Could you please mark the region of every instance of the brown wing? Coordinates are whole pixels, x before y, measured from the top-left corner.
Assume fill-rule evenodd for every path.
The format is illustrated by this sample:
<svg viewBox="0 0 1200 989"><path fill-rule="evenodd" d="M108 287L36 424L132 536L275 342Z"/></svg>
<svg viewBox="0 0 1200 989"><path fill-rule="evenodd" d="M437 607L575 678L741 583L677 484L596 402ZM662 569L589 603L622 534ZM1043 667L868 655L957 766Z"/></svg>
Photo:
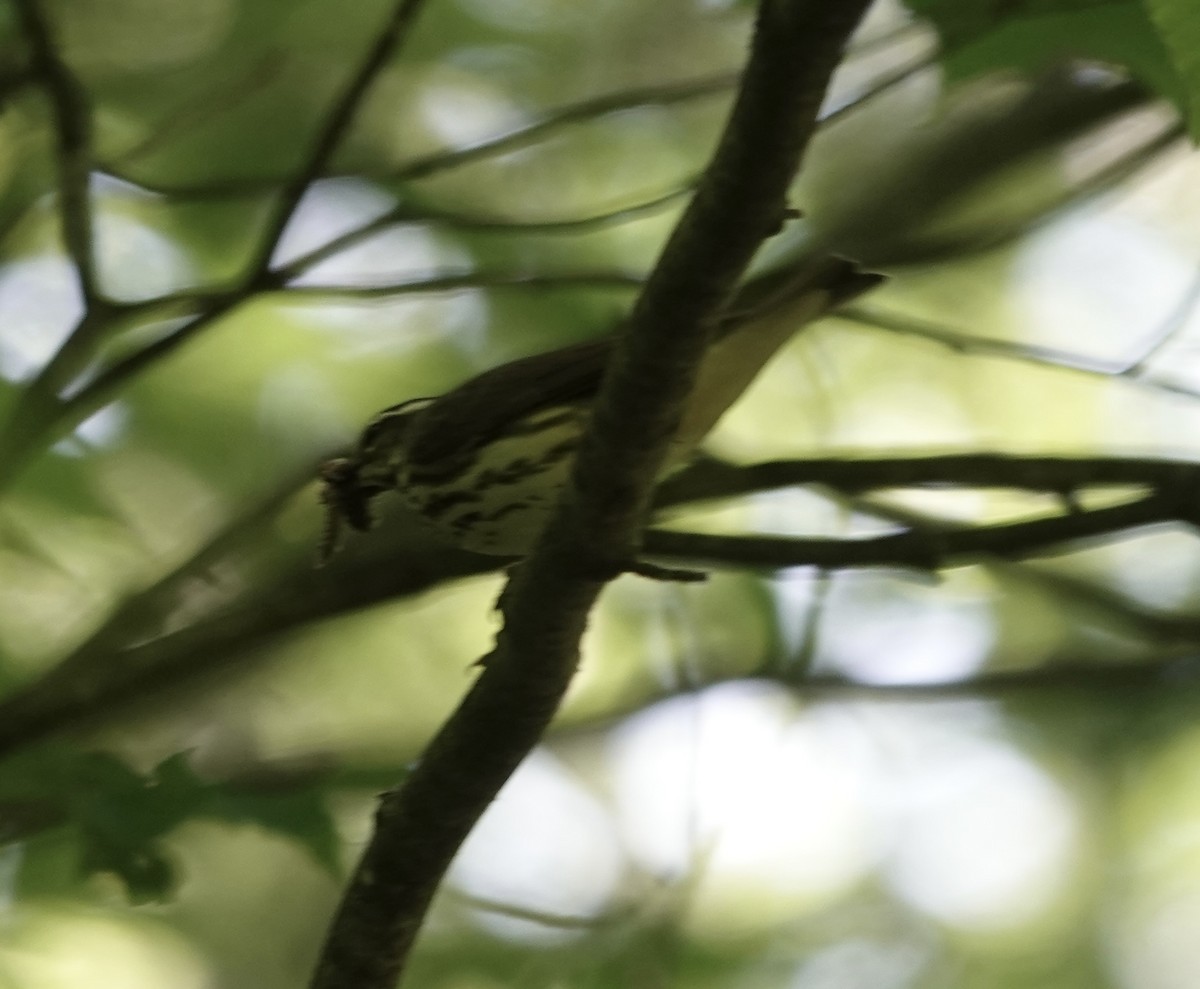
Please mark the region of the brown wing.
<svg viewBox="0 0 1200 989"><path fill-rule="evenodd" d="M409 449L409 458L415 464L431 464L466 453L491 440L511 421L541 409L562 404L587 404L594 398L614 342L606 337L513 361L478 375L440 397L422 413Z"/></svg>
<svg viewBox="0 0 1200 989"><path fill-rule="evenodd" d="M471 379L444 395L420 414L408 453L412 464L433 464L465 454L492 439L512 420L553 405L590 403L595 396L615 338L605 337L510 362ZM882 276L861 272L854 263L834 256L798 262L757 277L746 283L732 300L718 326L718 336L723 336L749 321L811 292L826 293L830 309L881 282Z"/></svg>

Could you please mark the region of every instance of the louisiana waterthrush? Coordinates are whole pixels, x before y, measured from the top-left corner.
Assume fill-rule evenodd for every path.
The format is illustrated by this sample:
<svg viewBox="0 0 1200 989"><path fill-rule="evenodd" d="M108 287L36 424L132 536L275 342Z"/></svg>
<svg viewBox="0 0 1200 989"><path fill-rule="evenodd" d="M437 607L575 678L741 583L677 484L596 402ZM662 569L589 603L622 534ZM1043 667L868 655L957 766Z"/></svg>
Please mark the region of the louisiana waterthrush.
<svg viewBox="0 0 1200 989"><path fill-rule="evenodd" d="M337 547L342 522L363 532L372 526L371 499L395 489L413 510L463 548L487 554L522 557L531 549L569 476L571 464L613 344L610 337L516 360L481 374L441 396L411 400L381 411L367 424L352 455L327 461L320 470L327 518L320 559L325 560ZM704 359L668 459L667 470L680 465L780 347L799 327L880 282L881 276L860 271L853 263L833 257L794 265L747 282L727 308Z"/></svg>

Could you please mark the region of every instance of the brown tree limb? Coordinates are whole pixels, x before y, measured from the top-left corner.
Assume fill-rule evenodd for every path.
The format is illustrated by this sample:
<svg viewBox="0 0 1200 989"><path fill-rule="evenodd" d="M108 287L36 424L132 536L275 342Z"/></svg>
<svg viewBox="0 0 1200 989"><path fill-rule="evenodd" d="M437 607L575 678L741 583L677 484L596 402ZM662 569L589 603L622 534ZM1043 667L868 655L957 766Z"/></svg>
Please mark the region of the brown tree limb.
<svg viewBox="0 0 1200 989"><path fill-rule="evenodd" d="M1194 524L1195 509L1185 509L1176 499L1155 494L1120 505L1047 518L946 530L912 530L859 539L711 535L658 529L647 531L642 548L650 555L693 561L705 560L731 566L776 569L800 566L844 569L854 567L896 567L925 571L937 570L952 562L992 556L1023 556L1061 549L1071 543L1162 522L1183 521Z"/></svg>
<svg viewBox="0 0 1200 989"><path fill-rule="evenodd" d="M254 596L230 604L182 629L154 637L181 590L227 555L245 551L245 542L269 528L266 520L309 482L309 470L301 478L282 485L176 570L131 598L85 642L47 674L0 700L0 754L8 754L58 731L111 723L130 706L166 688L228 668L248 669L255 650L281 636L308 625L424 591L447 580L495 569L498 560L436 546L433 536L403 515L390 519L395 528L362 545L363 554L345 554L320 578L300 564ZM1200 489L1200 464L1149 458L1066 458L984 454L957 454L930 457L847 460L782 461L739 467L706 460L669 481L656 503L663 508L799 484L818 484L852 497L864 491L927 483L971 488L993 484L1054 491L1107 483L1147 486L1161 496L1147 506L1143 500L1073 522L1052 518L1017 521L980 528L888 509L885 516L905 531L876 539L721 537L651 531L644 550L675 554L690 562L733 567L818 566L830 572L867 566L930 566L936 555L951 565L977 555L1002 562L1060 549L1070 539L1121 535L1126 526L1189 520L1190 492ZM1200 642L1200 629L1193 618L1144 609L1123 597L1092 589L1089 594L1106 593L1102 609L1124 615L1141 636L1162 646Z"/></svg>
<svg viewBox="0 0 1200 989"><path fill-rule="evenodd" d="M47 94L54 123L58 175L60 220L64 244L74 266L85 307L98 295L96 278L92 207L89 186L91 167L91 110L85 91L56 48L50 25L38 0L15 0L14 6L29 48L31 72Z"/></svg>
<svg viewBox="0 0 1200 989"><path fill-rule="evenodd" d="M846 495L891 489L927 487L1006 488L1068 495L1088 488L1104 486L1148 486L1165 493L1190 491L1200 485L1200 463L1165 458L1108 456L1092 457L1006 454L990 451L909 456L875 457L823 457L761 462L747 465L736 465L714 460L702 460L658 486L654 504L662 508L714 498L723 498L794 486L818 485L832 488Z"/></svg>
<svg viewBox="0 0 1200 989"><path fill-rule="evenodd" d="M630 328L616 352L576 462L573 484L535 551L518 570L504 597L504 625L491 658L473 689L430 746L403 787L382 797L373 835L337 913L312 982L313 989L381 989L395 985L441 876L470 829L549 724L575 671L579 641L591 607L615 565L630 553L694 374L720 310L762 240L777 228L786 206L785 194L814 128L824 93L848 38L868 4L866 0L763 0L741 89L715 157L633 310Z"/></svg>

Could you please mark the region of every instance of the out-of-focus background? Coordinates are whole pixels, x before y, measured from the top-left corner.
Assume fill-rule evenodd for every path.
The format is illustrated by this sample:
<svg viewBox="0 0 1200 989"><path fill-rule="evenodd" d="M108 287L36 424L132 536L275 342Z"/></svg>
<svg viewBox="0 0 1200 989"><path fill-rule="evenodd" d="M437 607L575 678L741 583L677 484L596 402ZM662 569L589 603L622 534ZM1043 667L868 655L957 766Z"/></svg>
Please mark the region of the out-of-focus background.
<svg viewBox="0 0 1200 989"><path fill-rule="evenodd" d="M441 544L391 502L379 532L353 539L326 570L311 567L322 524L313 473L381 407L439 391L499 362L613 330L678 214L726 113L753 15L752 4L714 0L432 0L351 113L332 109L391 14L384 0L13 0L0 11L0 423L0 984L15 989L244 989L302 985L379 791L397 781L472 679L469 663L488 650L501 576ZM419 987L652 987L1190 989L1200 971L1199 552L1192 532L1167 525L1033 559L972 562L929 577L898 570L716 571L705 585L672 586L623 577L604 593L563 715L464 847L428 924L409 977ZM919 3L878 2L851 46L793 199L804 214L768 246L769 262L810 249L836 250L892 277L844 313L803 330L721 425L708 452L731 461L952 450L1192 457L1200 450L1200 165L1180 117L1200 20L1181 3ZM704 531L860 536L916 518L933 527L1055 514L1058 498L996 490L919 491L870 500L803 488L702 505L670 523ZM279 201L302 191L332 120L350 125L271 251Z"/></svg>

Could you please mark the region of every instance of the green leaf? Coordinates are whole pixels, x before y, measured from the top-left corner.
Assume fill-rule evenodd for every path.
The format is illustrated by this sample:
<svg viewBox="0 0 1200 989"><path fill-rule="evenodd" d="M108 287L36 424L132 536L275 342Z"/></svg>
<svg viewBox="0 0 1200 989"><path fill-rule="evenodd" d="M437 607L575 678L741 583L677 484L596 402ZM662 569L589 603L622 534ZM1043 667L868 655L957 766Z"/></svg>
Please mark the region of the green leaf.
<svg viewBox="0 0 1200 989"><path fill-rule="evenodd" d="M1193 139L1200 143L1200 5L1194 0L1144 0L1145 6L1169 54L1185 88L1185 109Z"/></svg>
<svg viewBox="0 0 1200 989"><path fill-rule="evenodd" d="M1069 59L1088 60L1122 66L1144 84L1186 111L1188 90L1160 32L1138 0L1032 0L1017 4L997 4L980 0L910 0L911 10L930 19L938 30L944 49L943 63L950 78L961 78L1009 68L1034 73ZM1191 0L1174 0L1181 7L1194 5ZM1161 0L1169 6L1173 0Z"/></svg>
<svg viewBox="0 0 1200 989"><path fill-rule="evenodd" d="M163 784L180 791L194 789L203 794L203 801L197 808L196 815L240 824L252 824L290 837L311 853L318 863L334 873L338 867L336 830L323 798L323 790L315 784L321 781L311 775L303 786L284 782L261 782L255 787L229 783L207 784L195 776L183 753L165 760L155 771Z"/></svg>
<svg viewBox="0 0 1200 989"><path fill-rule="evenodd" d="M76 751L64 746L47 746L0 766L0 813L7 826L3 836L10 840L58 827L74 828L79 836L82 874L105 871L121 877L134 901L162 900L171 895L178 880L163 839L186 820L202 818L253 824L296 840L325 868L336 869L336 837L318 777L308 773L301 779L291 777L267 787L205 781L192 770L184 753L173 755L143 775L113 754Z"/></svg>

